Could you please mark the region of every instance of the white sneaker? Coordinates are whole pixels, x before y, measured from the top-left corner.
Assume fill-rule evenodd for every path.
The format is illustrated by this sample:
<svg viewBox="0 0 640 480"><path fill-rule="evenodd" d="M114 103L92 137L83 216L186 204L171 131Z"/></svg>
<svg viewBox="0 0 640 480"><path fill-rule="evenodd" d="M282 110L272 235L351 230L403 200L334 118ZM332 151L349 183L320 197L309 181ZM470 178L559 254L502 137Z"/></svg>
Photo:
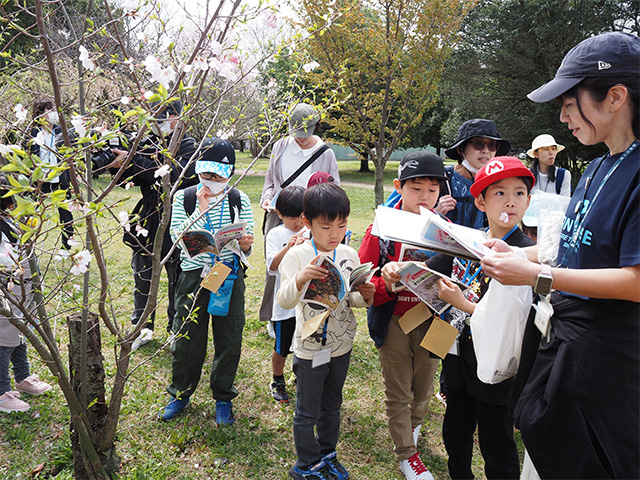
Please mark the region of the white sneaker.
<svg viewBox="0 0 640 480"><path fill-rule="evenodd" d="M268 333L271 338L275 339L276 335L275 334L274 326L272 321L268 321L270 322L267 322L267 329Z"/></svg>
<svg viewBox="0 0 640 480"><path fill-rule="evenodd" d="M417 453L407 460L400 461L400 468L404 475L407 480L434 480L434 478L427 468L423 463L420 458L418 453Z"/></svg>
<svg viewBox="0 0 640 480"><path fill-rule="evenodd" d="M413 428L412 431L413 435L414 443L417 449L419 436L421 429L422 425L420 424Z"/></svg>
<svg viewBox="0 0 640 480"><path fill-rule="evenodd" d="M150 342L153 337L153 331L147 328L143 328L140 332L139 336L135 340L132 345L131 352L134 352L142 346Z"/></svg>

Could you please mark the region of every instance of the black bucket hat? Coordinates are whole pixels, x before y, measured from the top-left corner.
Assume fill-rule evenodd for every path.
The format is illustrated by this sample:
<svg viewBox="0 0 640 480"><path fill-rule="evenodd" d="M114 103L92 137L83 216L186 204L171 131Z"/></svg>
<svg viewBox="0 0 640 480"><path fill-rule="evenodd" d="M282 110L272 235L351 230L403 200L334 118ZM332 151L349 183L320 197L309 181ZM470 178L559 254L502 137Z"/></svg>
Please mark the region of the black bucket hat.
<svg viewBox="0 0 640 480"><path fill-rule="evenodd" d="M464 122L459 128L455 144L451 147L445 150L445 154L447 158L458 160L463 160L458 151L458 147L468 140L474 137L483 137L498 141L498 146L496 156L505 156L511 149L511 144L508 140L501 138L498 134L496 126L493 121L484 119L474 119Z"/></svg>

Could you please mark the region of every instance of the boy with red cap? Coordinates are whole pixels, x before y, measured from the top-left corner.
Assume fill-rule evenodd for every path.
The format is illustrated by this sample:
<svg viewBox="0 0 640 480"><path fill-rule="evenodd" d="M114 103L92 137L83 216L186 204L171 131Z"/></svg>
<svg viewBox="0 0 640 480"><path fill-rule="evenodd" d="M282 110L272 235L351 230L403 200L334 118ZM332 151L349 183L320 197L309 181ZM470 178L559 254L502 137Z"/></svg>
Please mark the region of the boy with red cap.
<svg viewBox="0 0 640 480"><path fill-rule="evenodd" d="M444 318L458 329L459 333L451 352L443 360L442 369L447 381L447 403L443 426L443 438L449 457L448 466L451 479L473 478L471 467L474 432L477 424L481 452L485 461L486 478L519 478L519 459L513 436L513 419L509 409L515 378L491 385L483 383L477 377L477 367L469 321L477 303L487 291L490 278L483 274L479 264L440 253L427 261L428 266L470 286L464 294L457 285L445 280L439 280L439 297L453 306ZM535 244L518 226L529 204L530 192L535 180L529 169L516 157L496 157L478 171L470 189L478 209L486 214L489 225L487 232L488 238L498 238L513 246L523 247ZM382 270L385 281L398 281L397 266L389 264Z"/></svg>

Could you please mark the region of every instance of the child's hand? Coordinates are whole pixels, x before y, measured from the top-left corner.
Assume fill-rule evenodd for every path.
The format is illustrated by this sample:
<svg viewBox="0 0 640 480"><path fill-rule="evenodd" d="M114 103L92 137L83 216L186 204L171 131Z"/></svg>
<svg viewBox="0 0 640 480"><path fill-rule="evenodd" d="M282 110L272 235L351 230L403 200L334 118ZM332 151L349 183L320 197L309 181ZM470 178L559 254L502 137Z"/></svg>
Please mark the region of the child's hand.
<svg viewBox="0 0 640 480"><path fill-rule="evenodd" d="M304 242L305 240L304 235L303 237L304 230L301 230L301 231L291 236L287 244L287 248L289 249L294 246L298 245Z"/></svg>
<svg viewBox="0 0 640 480"><path fill-rule="evenodd" d="M304 284L310 280L315 279L323 280L328 276L328 272L325 268L321 266L315 264L322 255L318 255L306 266L302 270L296 274L296 282L297 290L301 291Z"/></svg>
<svg viewBox="0 0 640 480"><path fill-rule="evenodd" d="M357 286L356 289L362 296L367 303L370 303L373 299L375 292L375 286L372 282L367 282Z"/></svg>
<svg viewBox="0 0 640 480"><path fill-rule="evenodd" d="M456 208L457 201L450 195L445 195L439 199L438 204L434 210L444 215L450 211Z"/></svg>
<svg viewBox="0 0 640 480"><path fill-rule="evenodd" d="M251 248L254 240L254 236L249 234L244 234L238 241L239 244L242 250L245 252L249 251Z"/></svg>
<svg viewBox="0 0 640 480"><path fill-rule="evenodd" d="M383 280L384 280L387 291L390 292L392 291L392 285L395 283L400 281L401 277L397 272L401 265L400 263L396 262L390 262L385 264L381 271Z"/></svg>
<svg viewBox="0 0 640 480"><path fill-rule="evenodd" d="M440 278L436 284L439 298L457 308L461 310L465 310L464 307L467 301L458 285L446 279Z"/></svg>
<svg viewBox="0 0 640 480"><path fill-rule="evenodd" d="M201 187L196 193L196 197L198 202L199 210L202 213L206 212L209 207L209 198L212 194L209 188L205 186Z"/></svg>

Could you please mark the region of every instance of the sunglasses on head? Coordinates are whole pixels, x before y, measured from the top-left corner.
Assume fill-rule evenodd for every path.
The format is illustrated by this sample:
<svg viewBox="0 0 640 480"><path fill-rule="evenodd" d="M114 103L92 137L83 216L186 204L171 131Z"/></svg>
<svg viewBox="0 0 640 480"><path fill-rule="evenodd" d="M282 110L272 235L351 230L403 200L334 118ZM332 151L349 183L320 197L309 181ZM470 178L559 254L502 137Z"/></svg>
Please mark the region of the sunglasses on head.
<svg viewBox="0 0 640 480"><path fill-rule="evenodd" d="M476 139L474 140L470 140L469 143L476 151L481 151L487 148L491 152L496 152L499 146L499 142L492 140L485 141L483 140Z"/></svg>

